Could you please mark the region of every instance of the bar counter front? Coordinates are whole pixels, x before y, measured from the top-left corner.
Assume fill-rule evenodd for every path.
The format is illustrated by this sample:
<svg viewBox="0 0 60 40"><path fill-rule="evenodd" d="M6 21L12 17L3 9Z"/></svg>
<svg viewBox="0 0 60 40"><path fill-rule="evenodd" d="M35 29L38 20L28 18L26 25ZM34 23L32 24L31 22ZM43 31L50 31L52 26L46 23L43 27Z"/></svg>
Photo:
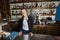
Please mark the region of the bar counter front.
<svg viewBox="0 0 60 40"><path fill-rule="evenodd" d="M50 24L43 26L45 25L35 25L34 23L33 28L33 33L36 34L45 34L50 35L59 36L60 34L60 25L56 24ZM2 30L9 32L16 31L17 25L17 23L13 21L12 23L11 21L6 24L7 25L2 26ZM11 30L12 29L14 30Z"/></svg>

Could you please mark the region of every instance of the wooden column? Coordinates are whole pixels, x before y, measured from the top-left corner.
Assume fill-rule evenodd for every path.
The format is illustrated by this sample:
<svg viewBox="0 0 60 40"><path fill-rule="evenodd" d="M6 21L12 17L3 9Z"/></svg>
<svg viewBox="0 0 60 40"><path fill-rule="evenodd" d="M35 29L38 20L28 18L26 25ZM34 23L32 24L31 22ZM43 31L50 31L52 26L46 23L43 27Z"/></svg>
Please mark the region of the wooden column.
<svg viewBox="0 0 60 40"><path fill-rule="evenodd" d="M1 14L0 12L0 24L2 20Z"/></svg>

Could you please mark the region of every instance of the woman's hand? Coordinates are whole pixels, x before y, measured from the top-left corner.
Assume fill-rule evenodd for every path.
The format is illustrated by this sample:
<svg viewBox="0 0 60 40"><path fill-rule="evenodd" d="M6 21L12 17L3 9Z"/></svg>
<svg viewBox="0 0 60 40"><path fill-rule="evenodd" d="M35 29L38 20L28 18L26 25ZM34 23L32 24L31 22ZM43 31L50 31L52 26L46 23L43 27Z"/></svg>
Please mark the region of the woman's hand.
<svg viewBox="0 0 60 40"><path fill-rule="evenodd" d="M29 33L32 38L33 34L33 33L31 32Z"/></svg>
<svg viewBox="0 0 60 40"><path fill-rule="evenodd" d="M22 31L21 31L17 34L20 36L22 36Z"/></svg>

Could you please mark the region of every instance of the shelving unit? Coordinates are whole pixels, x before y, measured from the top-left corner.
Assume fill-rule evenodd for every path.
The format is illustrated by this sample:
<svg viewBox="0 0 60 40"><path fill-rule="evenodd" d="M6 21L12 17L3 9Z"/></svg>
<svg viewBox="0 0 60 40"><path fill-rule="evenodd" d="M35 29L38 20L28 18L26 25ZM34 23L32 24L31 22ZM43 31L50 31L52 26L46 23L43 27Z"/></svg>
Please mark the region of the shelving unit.
<svg viewBox="0 0 60 40"><path fill-rule="evenodd" d="M16 10L21 10L22 8L26 8L28 10L28 12L30 14L32 13L33 15L36 15L37 14L39 16L40 14L44 14L42 16L45 15L45 16L48 16L48 17L51 16L52 18L54 19L55 16L55 13L56 13L56 8L60 2L60 1L54 1L54 0L52 1L52 0L48 0L46 1L46 0L41 0L40 2L39 0L30 0L28 1L28 0L21 0L20 2L19 0L13 0L13 1L10 1L10 11L11 11L11 17L13 19L13 17L12 16L15 16L15 15L12 15L13 14L12 11L14 11L14 10L16 11L19 12L19 11ZM54 17L52 17L53 15ZM19 15L16 15L19 16ZM15 7L15 8L14 8ZM32 10L32 11L31 10ZM31 12L30 12L31 11ZM16 13L17 14L17 13Z"/></svg>

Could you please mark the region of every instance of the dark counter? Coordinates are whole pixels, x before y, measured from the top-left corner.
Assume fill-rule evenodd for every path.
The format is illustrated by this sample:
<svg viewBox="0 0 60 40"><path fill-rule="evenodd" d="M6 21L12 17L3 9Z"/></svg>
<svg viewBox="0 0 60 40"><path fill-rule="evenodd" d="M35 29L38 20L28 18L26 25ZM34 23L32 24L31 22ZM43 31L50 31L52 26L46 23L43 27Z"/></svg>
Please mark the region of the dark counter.
<svg viewBox="0 0 60 40"><path fill-rule="evenodd" d="M55 35L60 35L60 26L58 25L54 25L56 24L52 25L48 24L50 25L44 25L46 26L40 25L33 25L33 33L36 34L42 34ZM18 24L14 22L10 22L6 25L2 26L2 30L7 31L11 31L9 32L16 31L17 25ZM11 30L12 29L14 30Z"/></svg>

